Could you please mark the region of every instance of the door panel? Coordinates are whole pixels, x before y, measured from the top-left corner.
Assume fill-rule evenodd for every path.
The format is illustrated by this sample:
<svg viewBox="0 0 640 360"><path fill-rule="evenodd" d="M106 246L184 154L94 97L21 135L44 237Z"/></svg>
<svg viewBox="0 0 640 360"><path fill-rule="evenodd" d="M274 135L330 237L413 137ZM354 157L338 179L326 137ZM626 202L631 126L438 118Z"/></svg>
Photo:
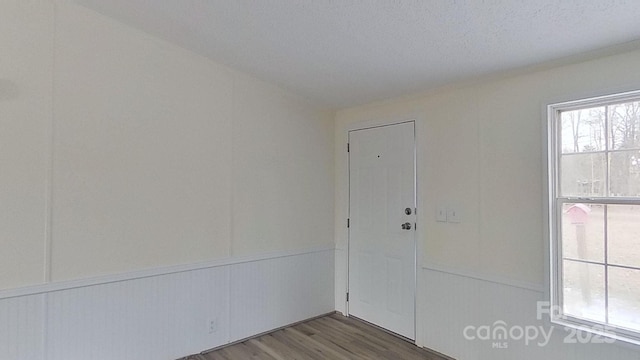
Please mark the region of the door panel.
<svg viewBox="0 0 640 360"><path fill-rule="evenodd" d="M349 132L350 204L349 254L349 314L358 317L411 339L415 339L415 274L416 270L415 223L415 157L414 122L398 124L354 131ZM408 222L412 229L406 230L400 226ZM406 207L411 209L411 215L404 214Z"/></svg>

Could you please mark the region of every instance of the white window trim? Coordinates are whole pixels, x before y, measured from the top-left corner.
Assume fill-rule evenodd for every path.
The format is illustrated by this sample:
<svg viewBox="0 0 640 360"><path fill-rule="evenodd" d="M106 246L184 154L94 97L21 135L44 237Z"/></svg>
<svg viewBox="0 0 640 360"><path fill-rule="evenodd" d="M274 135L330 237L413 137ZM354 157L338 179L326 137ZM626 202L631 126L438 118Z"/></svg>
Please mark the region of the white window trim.
<svg viewBox="0 0 640 360"><path fill-rule="evenodd" d="M562 207L564 203L623 204L629 204L640 205L640 198L610 197L595 198L569 197L560 198L557 192L559 185L559 162L560 152L558 148L560 132L560 123L558 115L563 111L615 104L623 102L640 100L640 90L610 95L552 104L547 106L548 163L549 247L550 251L549 292L552 311L550 317L552 323L592 333L608 338L622 341L640 346L640 331L633 331L608 324L574 317L563 314L562 301L561 277L560 270L562 266L562 244L560 239ZM605 131L605 139L609 136L607 127ZM605 269L608 265L607 258L605 260Z"/></svg>

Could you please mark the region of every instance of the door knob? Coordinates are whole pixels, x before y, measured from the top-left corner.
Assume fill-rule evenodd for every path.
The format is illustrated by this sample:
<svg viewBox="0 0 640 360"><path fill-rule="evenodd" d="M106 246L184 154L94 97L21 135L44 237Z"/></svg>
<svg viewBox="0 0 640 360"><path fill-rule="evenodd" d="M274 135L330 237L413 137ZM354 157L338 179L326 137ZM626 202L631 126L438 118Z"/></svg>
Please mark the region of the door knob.
<svg viewBox="0 0 640 360"><path fill-rule="evenodd" d="M411 230L412 226L411 227L411 223L407 222L401 225L403 230Z"/></svg>
<svg viewBox="0 0 640 360"><path fill-rule="evenodd" d="M412 213L412 212L411 208L408 208L408 206L405 210L405 214L407 215L411 215Z"/></svg>

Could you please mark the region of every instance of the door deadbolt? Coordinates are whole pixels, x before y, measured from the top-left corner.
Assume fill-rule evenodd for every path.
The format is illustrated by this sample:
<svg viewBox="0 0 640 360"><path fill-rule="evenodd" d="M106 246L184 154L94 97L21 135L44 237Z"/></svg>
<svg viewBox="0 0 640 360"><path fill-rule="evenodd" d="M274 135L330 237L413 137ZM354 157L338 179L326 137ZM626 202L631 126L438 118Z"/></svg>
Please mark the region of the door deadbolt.
<svg viewBox="0 0 640 360"><path fill-rule="evenodd" d="M406 209L405 207L405 214L407 215L411 215L412 213L412 209L407 207Z"/></svg>
<svg viewBox="0 0 640 360"><path fill-rule="evenodd" d="M412 226L411 227L411 223L407 222L401 225L401 226L403 230L411 230Z"/></svg>

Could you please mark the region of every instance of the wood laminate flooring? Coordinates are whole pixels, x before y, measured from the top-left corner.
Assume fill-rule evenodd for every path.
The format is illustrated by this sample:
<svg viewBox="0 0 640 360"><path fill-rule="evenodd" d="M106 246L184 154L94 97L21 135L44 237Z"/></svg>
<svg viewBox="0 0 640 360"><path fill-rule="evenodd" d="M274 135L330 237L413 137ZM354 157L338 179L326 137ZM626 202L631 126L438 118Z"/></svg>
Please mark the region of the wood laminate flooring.
<svg viewBox="0 0 640 360"><path fill-rule="evenodd" d="M247 359L270 360L318 360L335 359L340 360L365 359L448 360L426 350L364 322L337 314L333 314L301 323L207 353L189 356L183 360L243 360Z"/></svg>

